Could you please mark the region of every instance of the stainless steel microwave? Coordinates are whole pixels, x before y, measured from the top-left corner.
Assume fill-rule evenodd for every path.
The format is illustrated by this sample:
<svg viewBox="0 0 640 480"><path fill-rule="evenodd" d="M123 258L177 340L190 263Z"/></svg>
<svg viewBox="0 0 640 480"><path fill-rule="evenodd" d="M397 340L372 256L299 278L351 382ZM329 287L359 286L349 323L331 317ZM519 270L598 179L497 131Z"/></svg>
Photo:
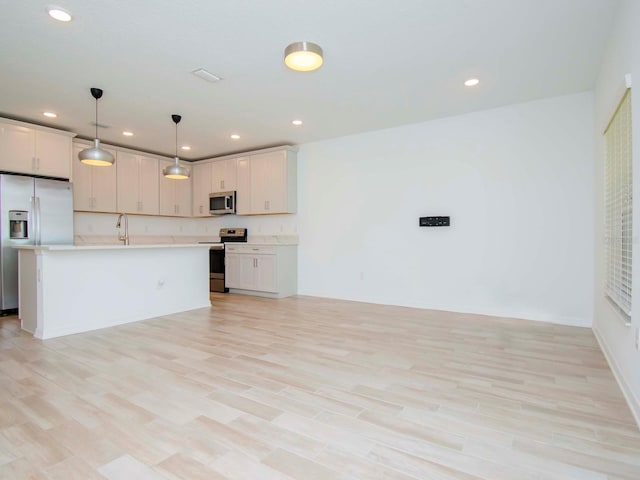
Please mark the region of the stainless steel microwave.
<svg viewBox="0 0 640 480"><path fill-rule="evenodd" d="M211 193L209 196L209 206L210 214L213 215L236 214L236 191L227 191L225 192L221 192Z"/></svg>

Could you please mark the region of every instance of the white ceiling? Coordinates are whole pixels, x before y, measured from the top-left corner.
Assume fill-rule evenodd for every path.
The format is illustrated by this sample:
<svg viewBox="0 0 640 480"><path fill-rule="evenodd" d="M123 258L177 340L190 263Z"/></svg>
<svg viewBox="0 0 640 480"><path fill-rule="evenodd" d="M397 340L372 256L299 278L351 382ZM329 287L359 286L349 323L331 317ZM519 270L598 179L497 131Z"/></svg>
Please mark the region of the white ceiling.
<svg viewBox="0 0 640 480"><path fill-rule="evenodd" d="M193 145L191 152L179 152L182 159L196 159L283 144L299 144L547 97L591 90L618 2L612 0L301 0L0 0L0 115L74 131L83 137L93 138L94 103L88 88L95 86L105 90L100 105L100 122L110 126L99 131L101 141L174 156L175 130L169 115L176 113L184 116L179 128L180 143ZM303 40L318 43L325 52L325 65L316 72L304 73L289 71L283 64L283 49L290 43ZM59 4L75 16L68 24L53 21L46 13L46 5ZM189 72L202 67L224 79L212 85ZM482 84L472 89L462 86L468 77L478 77ZM50 121L41 115L46 109L58 112L58 118ZM302 128L290 125L294 117L304 120ZM126 128L136 133L131 139L121 135ZM228 138L235 131L243 137L236 142Z"/></svg>

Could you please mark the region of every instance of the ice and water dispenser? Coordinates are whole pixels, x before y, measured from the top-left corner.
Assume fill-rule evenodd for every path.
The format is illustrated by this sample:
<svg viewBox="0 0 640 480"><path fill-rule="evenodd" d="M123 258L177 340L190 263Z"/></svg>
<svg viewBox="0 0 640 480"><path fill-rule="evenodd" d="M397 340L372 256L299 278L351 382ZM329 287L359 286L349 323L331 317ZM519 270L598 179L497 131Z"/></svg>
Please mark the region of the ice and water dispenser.
<svg viewBox="0 0 640 480"><path fill-rule="evenodd" d="M28 225L28 211L14 210L9 210L9 237L12 239L25 239L29 238Z"/></svg>

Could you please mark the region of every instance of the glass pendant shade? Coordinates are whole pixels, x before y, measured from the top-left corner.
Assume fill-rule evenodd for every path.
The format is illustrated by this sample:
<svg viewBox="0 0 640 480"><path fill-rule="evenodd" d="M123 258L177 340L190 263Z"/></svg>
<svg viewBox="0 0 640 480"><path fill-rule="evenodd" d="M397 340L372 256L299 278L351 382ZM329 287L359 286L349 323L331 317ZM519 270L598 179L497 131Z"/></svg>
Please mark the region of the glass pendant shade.
<svg viewBox="0 0 640 480"><path fill-rule="evenodd" d="M168 166L163 169L163 174L165 178L178 180L182 180L190 178L190 173L189 169L181 166L179 162L178 151L178 133L177 135L178 123L182 120L180 115L173 114L172 119L175 124L175 158L174 156L175 164Z"/></svg>

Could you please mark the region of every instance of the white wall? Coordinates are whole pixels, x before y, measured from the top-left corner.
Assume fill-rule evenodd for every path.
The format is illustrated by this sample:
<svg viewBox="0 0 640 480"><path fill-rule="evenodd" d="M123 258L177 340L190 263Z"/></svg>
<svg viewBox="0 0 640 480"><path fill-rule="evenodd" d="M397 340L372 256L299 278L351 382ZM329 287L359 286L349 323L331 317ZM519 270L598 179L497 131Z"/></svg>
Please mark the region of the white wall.
<svg viewBox="0 0 640 480"><path fill-rule="evenodd" d="M586 93L538 101L397 128L302 145L299 152L299 294L463 312L470 312L589 326L592 320L593 254L593 95ZM452 225L448 228L418 228L418 216L450 215Z"/></svg>
<svg viewBox="0 0 640 480"><path fill-rule="evenodd" d="M603 295L605 281L604 218L604 140L602 133L625 90L624 75L631 73L636 86L632 95L633 138L633 189L640 189L640 95L637 91L640 81L640 1L623 1L621 5L601 68L595 91L595 149L596 153L595 182L595 235L594 330L639 424L640 420L640 354L635 347L635 336L640 325L640 288L634 287L632 326L627 327ZM634 232L633 279L635 285L640 285L640 262L638 234ZM633 204L635 229L640 231L640 196L636 190Z"/></svg>

